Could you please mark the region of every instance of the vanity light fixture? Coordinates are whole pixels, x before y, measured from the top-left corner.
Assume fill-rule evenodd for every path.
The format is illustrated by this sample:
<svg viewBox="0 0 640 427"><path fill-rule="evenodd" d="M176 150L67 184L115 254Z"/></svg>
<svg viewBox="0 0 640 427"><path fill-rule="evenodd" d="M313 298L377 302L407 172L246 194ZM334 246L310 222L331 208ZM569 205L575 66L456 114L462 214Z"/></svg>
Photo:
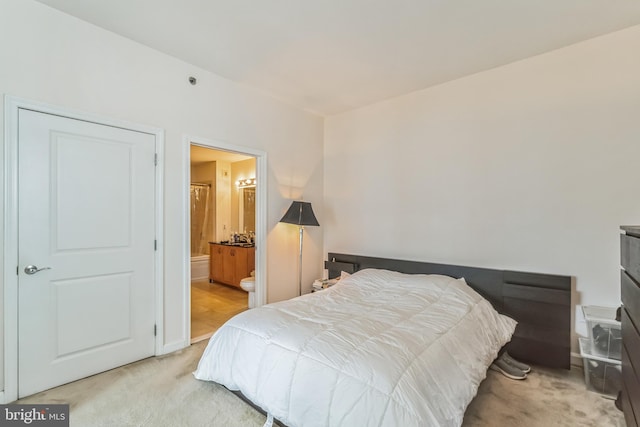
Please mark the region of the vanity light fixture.
<svg viewBox="0 0 640 427"><path fill-rule="evenodd" d="M238 188L242 188L255 187L256 185L256 178L249 178L247 179L243 179L236 181L236 185Z"/></svg>
<svg viewBox="0 0 640 427"><path fill-rule="evenodd" d="M302 295L302 263L303 241L303 234L304 226L319 226L319 224L314 213L310 202L297 201L293 201L291 205L280 221L279 222L297 225L299 228L299 261L298 265L299 281L299 295Z"/></svg>

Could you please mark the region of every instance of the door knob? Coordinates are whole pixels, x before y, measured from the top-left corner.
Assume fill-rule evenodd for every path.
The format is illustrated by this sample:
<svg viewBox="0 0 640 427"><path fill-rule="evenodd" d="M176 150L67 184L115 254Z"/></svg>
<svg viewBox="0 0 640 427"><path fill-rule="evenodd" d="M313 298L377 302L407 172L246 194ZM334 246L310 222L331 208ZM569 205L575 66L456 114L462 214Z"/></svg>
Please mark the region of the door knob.
<svg viewBox="0 0 640 427"><path fill-rule="evenodd" d="M43 270L47 270L51 269L51 267L47 267L39 268L37 266L31 265L27 265L24 270L26 274L31 275Z"/></svg>

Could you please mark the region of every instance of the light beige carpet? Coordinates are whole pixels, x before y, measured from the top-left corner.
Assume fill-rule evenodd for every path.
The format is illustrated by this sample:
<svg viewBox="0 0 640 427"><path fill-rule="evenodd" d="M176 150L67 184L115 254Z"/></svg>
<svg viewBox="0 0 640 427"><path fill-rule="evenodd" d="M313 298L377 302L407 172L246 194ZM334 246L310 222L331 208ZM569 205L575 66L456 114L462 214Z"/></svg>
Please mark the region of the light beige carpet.
<svg viewBox="0 0 640 427"><path fill-rule="evenodd" d="M570 371L534 368L526 380L520 381L511 380L494 371L489 371L486 379L481 383L478 393L467 409L463 426L468 427L476 426L543 427L547 426L568 427L625 427L624 415L615 408L614 401L585 389L583 369L573 367Z"/></svg>
<svg viewBox="0 0 640 427"><path fill-rule="evenodd" d="M70 403L70 425L76 427L119 426L177 427L181 426L262 427L266 418L224 388L216 384L198 381L191 375L207 342L201 342L181 351L166 356L148 359L22 399L17 403ZM535 427L566 426L624 427L623 415L614 407L613 402L585 389L581 370L563 371L536 369L523 381L510 380L491 370L481 385L477 396L467 409L463 426L502 427L530 426Z"/></svg>

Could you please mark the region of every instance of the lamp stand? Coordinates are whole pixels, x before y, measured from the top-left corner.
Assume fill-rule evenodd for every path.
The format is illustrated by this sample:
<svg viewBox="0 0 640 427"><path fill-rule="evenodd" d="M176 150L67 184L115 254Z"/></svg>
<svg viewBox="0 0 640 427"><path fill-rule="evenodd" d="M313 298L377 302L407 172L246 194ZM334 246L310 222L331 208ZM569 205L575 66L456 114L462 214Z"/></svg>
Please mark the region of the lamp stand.
<svg viewBox="0 0 640 427"><path fill-rule="evenodd" d="M299 226L299 262L298 266L299 280L299 296L303 295L302 294L302 266L303 244L303 234L304 228L303 226Z"/></svg>
<svg viewBox="0 0 640 427"><path fill-rule="evenodd" d="M301 201L293 201L291 205L280 221L279 222L297 225L299 228L299 251L298 274L299 296L302 296L302 268L303 246L303 238L304 226L320 226L314 214L310 203Z"/></svg>

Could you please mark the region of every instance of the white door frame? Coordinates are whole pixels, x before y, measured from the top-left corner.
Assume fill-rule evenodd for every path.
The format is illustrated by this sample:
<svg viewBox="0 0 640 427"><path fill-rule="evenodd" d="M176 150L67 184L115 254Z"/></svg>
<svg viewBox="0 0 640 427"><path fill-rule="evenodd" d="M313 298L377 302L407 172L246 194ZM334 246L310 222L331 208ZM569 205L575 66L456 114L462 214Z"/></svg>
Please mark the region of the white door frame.
<svg viewBox="0 0 640 427"><path fill-rule="evenodd" d="M256 215L255 234L256 238L255 281L255 307L266 304L266 288L267 266L266 258L267 218L267 153L261 150L185 134L183 138L183 155L184 161L183 168L185 172L183 186L184 227L183 238L183 255L185 276L183 281L184 285L184 299L185 303L184 312L186 317L185 324L185 346L190 345L191 333L191 294L190 229L190 197L189 188L191 180L190 173L191 158L190 153L190 146L193 144L217 150L233 152L253 156L256 160Z"/></svg>
<svg viewBox="0 0 640 427"><path fill-rule="evenodd" d="M164 320L163 301L163 192L164 138L164 130L51 105L17 97L5 95L4 167L4 237L3 242L4 300L4 392L0 396L0 403L12 402L18 398L18 277L17 273L18 263L18 115L20 108L114 127L155 135L156 145L156 152L158 156L155 180L155 213L157 248L155 255L155 319L157 327L155 341L155 355L163 353Z"/></svg>

